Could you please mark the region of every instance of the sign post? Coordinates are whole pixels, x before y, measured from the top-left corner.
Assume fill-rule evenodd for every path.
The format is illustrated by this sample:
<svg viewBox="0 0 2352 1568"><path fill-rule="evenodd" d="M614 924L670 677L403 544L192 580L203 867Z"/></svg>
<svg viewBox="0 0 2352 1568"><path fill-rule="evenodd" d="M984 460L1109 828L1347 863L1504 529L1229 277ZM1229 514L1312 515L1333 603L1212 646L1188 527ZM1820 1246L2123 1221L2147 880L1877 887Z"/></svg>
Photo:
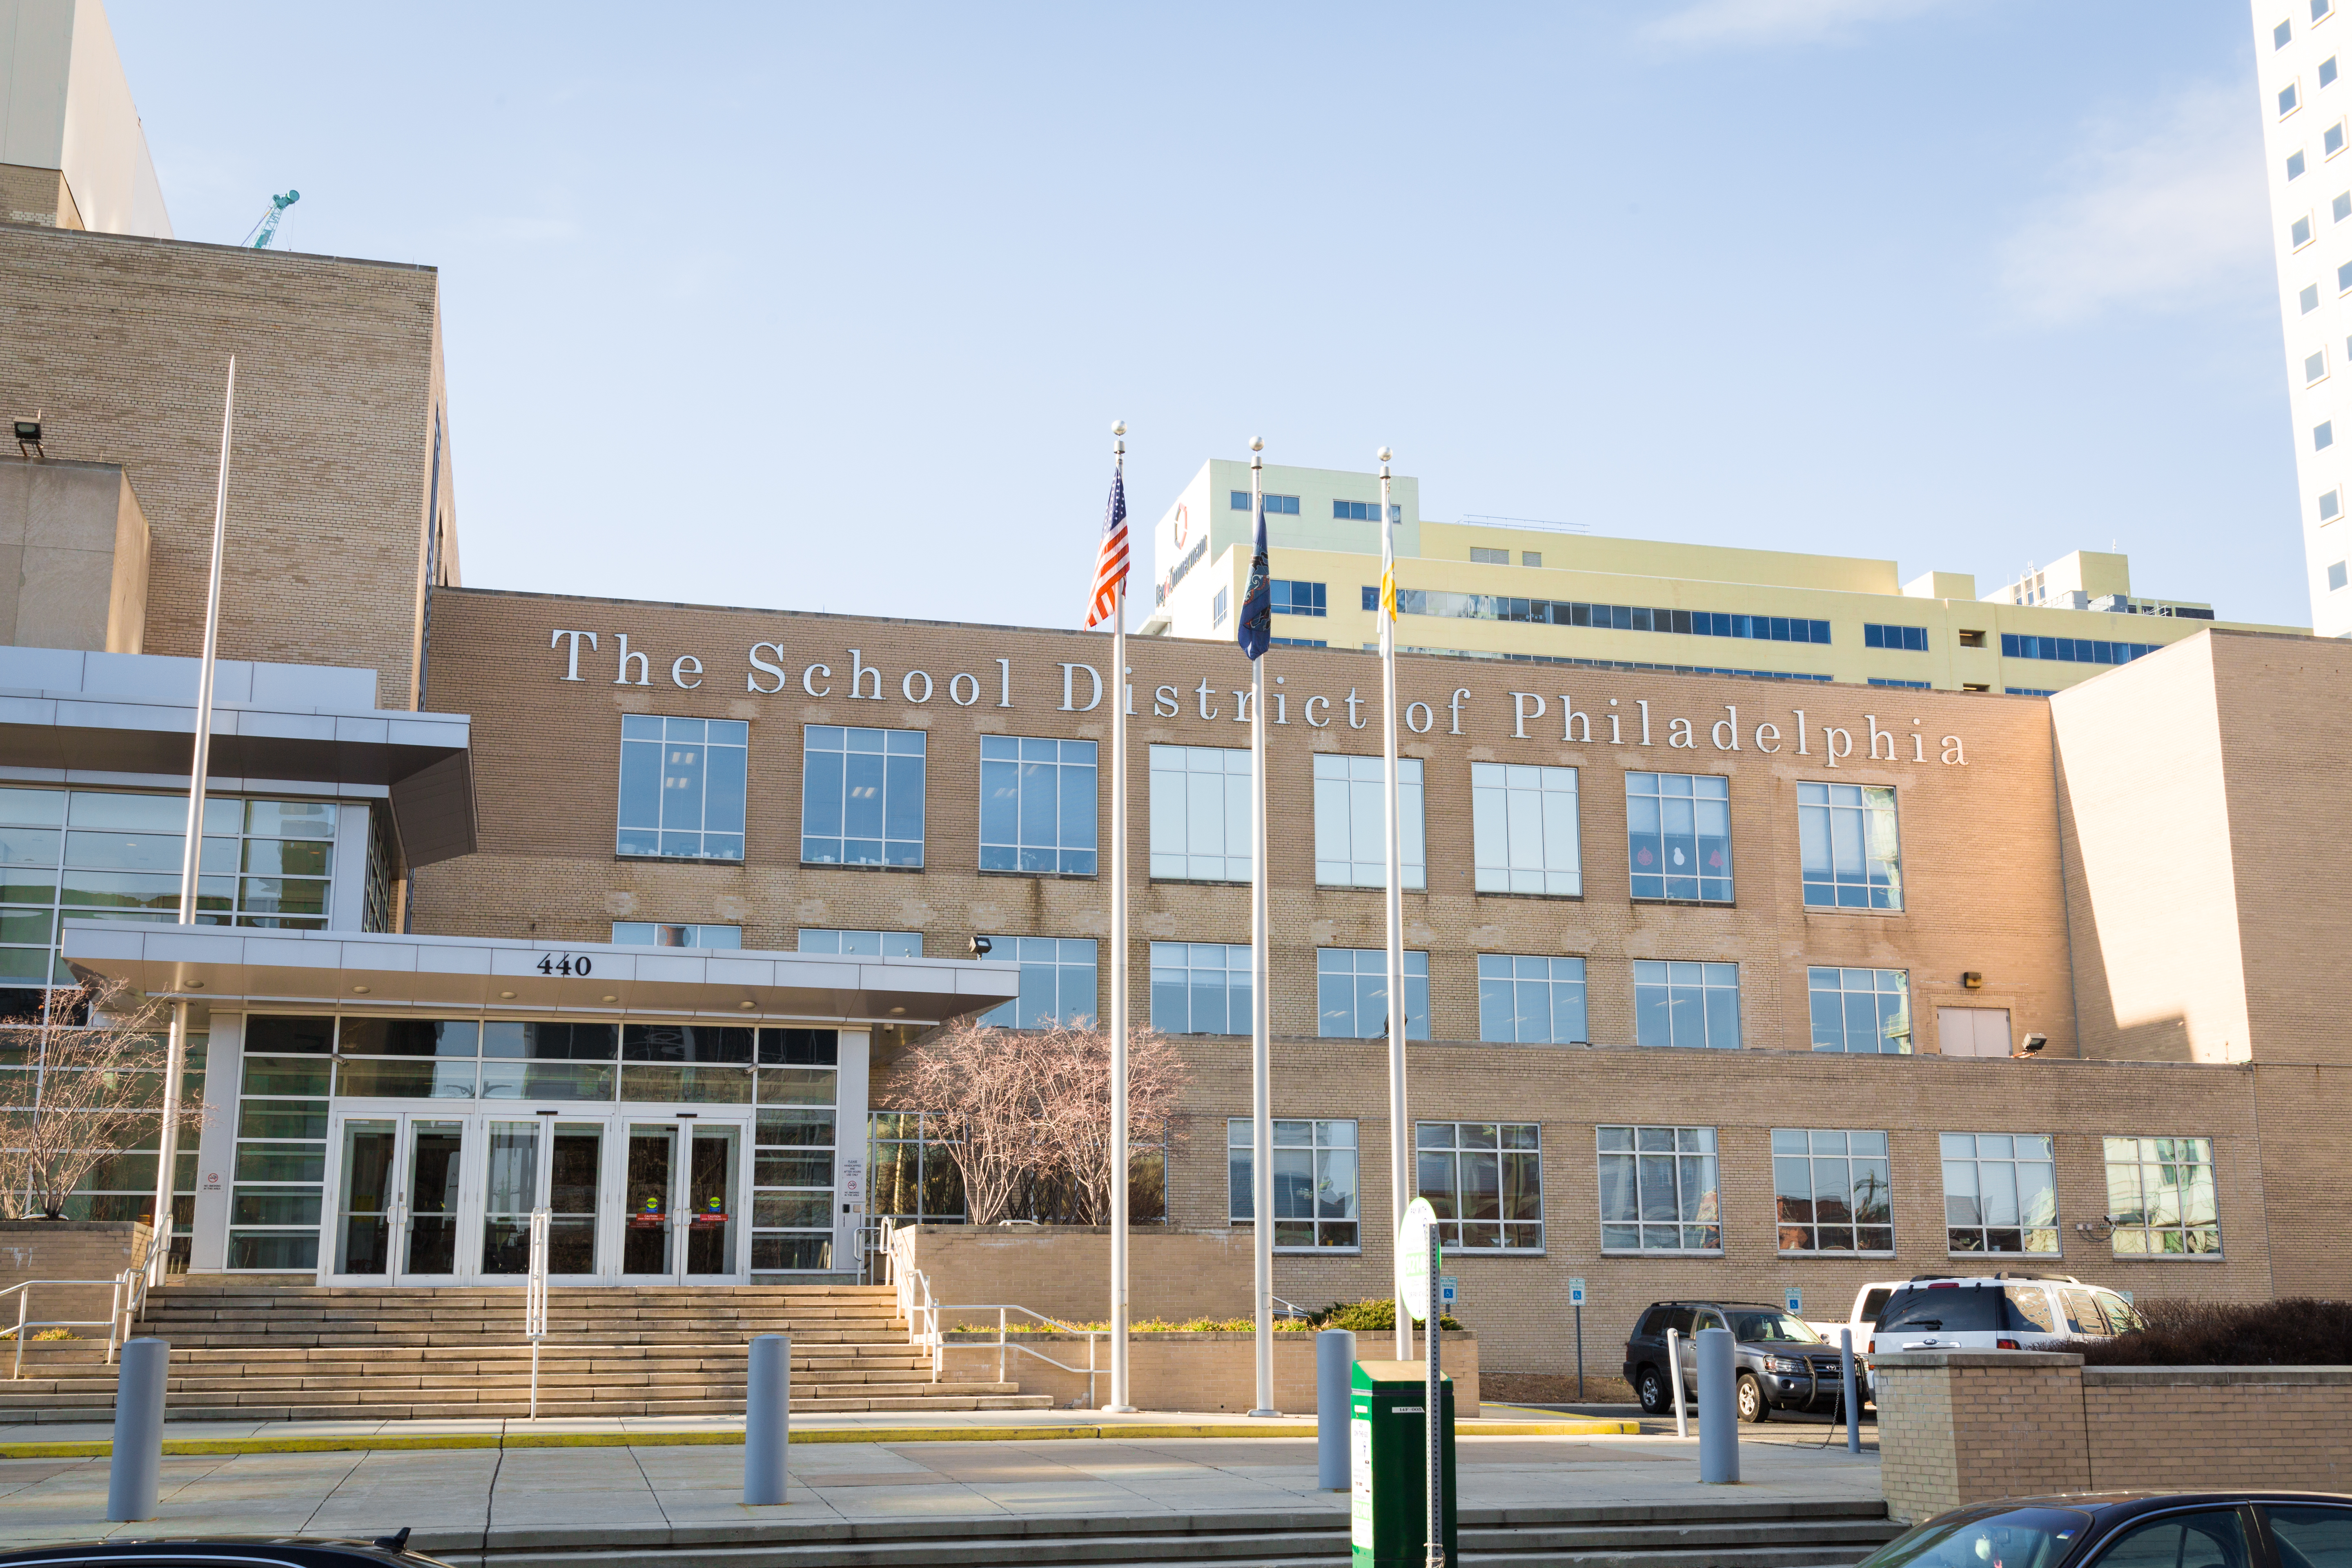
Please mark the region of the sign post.
<svg viewBox="0 0 2352 1568"><path fill-rule="evenodd" d="M1426 1470L1426 1568L1446 1568L1442 1453L1441 1325L1443 1313L1438 1293L1449 1283L1442 1274L1441 1238L1433 1207L1426 1199L1416 1197L1408 1207L1399 1232L1397 1250L1397 1289L1412 1320L1424 1325Z"/></svg>
<svg viewBox="0 0 2352 1568"><path fill-rule="evenodd" d="M1577 1372L1577 1399L1580 1404L1585 1399L1584 1359L1581 1329L1581 1317L1586 1293L1586 1282L1582 1277L1572 1277L1569 1283L1570 1303L1574 1310Z"/></svg>

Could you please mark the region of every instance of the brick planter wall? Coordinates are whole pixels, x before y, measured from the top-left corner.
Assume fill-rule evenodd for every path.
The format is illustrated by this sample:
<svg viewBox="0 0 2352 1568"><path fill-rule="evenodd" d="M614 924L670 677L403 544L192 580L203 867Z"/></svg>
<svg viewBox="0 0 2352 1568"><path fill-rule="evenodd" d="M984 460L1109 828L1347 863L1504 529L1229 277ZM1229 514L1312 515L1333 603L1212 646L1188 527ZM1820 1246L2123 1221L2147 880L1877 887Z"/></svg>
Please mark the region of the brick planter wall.
<svg viewBox="0 0 2352 1568"><path fill-rule="evenodd" d="M923 1226L907 1232L913 1266L928 1275L935 1301L1019 1305L1050 1317L1085 1323L1108 1321L1109 1238L1108 1227ZM1129 1265L1130 1320L1159 1318L1173 1321L1244 1316L1252 1311L1253 1262L1248 1231L1184 1232L1137 1226L1130 1230ZM950 1314L947 1322L994 1321L993 1313Z"/></svg>
<svg viewBox="0 0 2352 1568"><path fill-rule="evenodd" d="M143 1221L0 1220L0 1290L27 1280L71 1279L109 1280L124 1269L144 1264L151 1230ZM27 1321L105 1321L114 1298L110 1286L36 1287L29 1294ZM12 1326L18 1316L16 1297L0 1299L0 1319ZM73 1329L79 1340L104 1342L108 1331L103 1326ZM66 1347L52 1341L46 1345L50 1353L61 1352ZM38 1347L27 1347L28 1363L41 1352Z"/></svg>
<svg viewBox="0 0 2352 1568"><path fill-rule="evenodd" d="M1149 1332L1133 1336L1129 1352L1129 1392L1133 1404L1144 1410L1244 1414L1255 1406L1255 1336L1248 1332ZM1286 1415L1312 1415L1316 1408L1314 1334L1292 1331L1275 1335L1274 1406ZM1034 1356L1007 1352L1004 1376L1019 1384L1023 1394L1049 1394L1060 1406L1087 1405L1088 1383L1084 1372L1067 1373ZM1476 1416L1479 1409L1478 1345L1475 1333L1457 1330L1444 1334L1440 1369L1454 1380L1457 1417ZM947 1346L942 1375L946 1381L996 1381L999 1352L992 1334L955 1336ZM1012 1337L1060 1363L1084 1368L1088 1343L1081 1335L1027 1334ZM1358 1353L1378 1359L1394 1353L1391 1334L1358 1334ZM1094 1403L1108 1398L1108 1370L1095 1379ZM1096 1364L1108 1368L1108 1343L1097 1342ZM1416 1355L1425 1352L1425 1335L1415 1334Z"/></svg>
<svg viewBox="0 0 2352 1568"><path fill-rule="evenodd" d="M2085 1368L2079 1354L2024 1352L1914 1352L1875 1357L1882 1482L1891 1518L1907 1524L1969 1503L2067 1491L2241 1486L2341 1491L2352 1487L2352 1457L2340 1435L2352 1426L2352 1367L2208 1367Z"/></svg>

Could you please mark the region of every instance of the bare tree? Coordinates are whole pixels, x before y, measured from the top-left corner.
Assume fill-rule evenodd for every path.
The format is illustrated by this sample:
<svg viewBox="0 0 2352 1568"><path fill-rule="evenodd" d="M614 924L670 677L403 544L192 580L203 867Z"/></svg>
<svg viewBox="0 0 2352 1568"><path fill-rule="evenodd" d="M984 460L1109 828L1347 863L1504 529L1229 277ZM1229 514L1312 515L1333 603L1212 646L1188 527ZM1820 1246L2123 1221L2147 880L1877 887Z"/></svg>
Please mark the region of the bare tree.
<svg viewBox="0 0 2352 1568"><path fill-rule="evenodd" d="M44 1016L0 1021L0 1212L10 1217L61 1217L68 1197L96 1165L158 1133L162 1118L163 1079L168 1052L161 1005L114 984L52 994ZM183 1145L202 1130L206 1107L183 1100L180 1114ZM61 1021L73 1016L89 1020L78 1026Z"/></svg>
<svg viewBox="0 0 2352 1568"><path fill-rule="evenodd" d="M1014 1031L964 1021L941 1029L920 1043L877 1101L882 1108L929 1112L962 1178L970 1223L985 1226L1022 1215L1023 1199L1057 1189L1067 1195L1071 1219L1099 1224L1108 1219L1114 1184L1109 1168L1109 1046L1104 1031L1050 1023L1041 1029ZM1164 1036L1131 1030L1129 1043L1129 1129L1157 1131L1171 1111L1189 1075Z"/></svg>

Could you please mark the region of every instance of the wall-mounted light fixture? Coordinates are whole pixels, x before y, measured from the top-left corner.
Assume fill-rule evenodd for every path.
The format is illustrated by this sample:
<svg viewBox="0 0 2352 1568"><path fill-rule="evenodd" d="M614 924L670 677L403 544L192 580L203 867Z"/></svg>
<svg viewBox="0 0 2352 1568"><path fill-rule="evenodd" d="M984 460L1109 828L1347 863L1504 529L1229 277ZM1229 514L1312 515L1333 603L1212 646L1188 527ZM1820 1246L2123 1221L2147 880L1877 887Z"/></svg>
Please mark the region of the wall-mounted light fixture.
<svg viewBox="0 0 2352 1568"><path fill-rule="evenodd" d="M1981 972L1969 971L1962 973L1960 977L1963 987L1973 990L1981 988L1983 981Z"/></svg>
<svg viewBox="0 0 2352 1568"><path fill-rule="evenodd" d="M2037 1056L2047 1045L2046 1034L2030 1033L2022 1037L2012 1055L2013 1059Z"/></svg>
<svg viewBox="0 0 2352 1568"><path fill-rule="evenodd" d="M975 935L971 938L970 950L975 958L985 958L992 950L992 942L989 937L982 935Z"/></svg>

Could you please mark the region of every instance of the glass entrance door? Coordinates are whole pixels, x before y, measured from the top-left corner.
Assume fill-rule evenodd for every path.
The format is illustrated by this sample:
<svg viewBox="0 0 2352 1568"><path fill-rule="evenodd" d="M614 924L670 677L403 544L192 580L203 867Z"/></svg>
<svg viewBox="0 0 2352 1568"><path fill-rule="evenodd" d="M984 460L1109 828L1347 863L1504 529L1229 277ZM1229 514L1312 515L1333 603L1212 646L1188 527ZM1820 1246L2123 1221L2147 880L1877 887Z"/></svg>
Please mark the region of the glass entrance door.
<svg viewBox="0 0 2352 1568"><path fill-rule="evenodd" d="M394 1115L342 1119L335 1140L339 1176L332 1268L336 1277L395 1283L437 1283L457 1278L466 1122L439 1117Z"/></svg>
<svg viewBox="0 0 2352 1568"><path fill-rule="evenodd" d="M501 1120L488 1122L480 1272L487 1277L528 1277L530 1266L530 1227L532 1212L542 1205L550 1210L548 1271L551 1279L584 1282L597 1276L597 1218L605 1126L602 1121L572 1121L541 1116L530 1121Z"/></svg>
<svg viewBox="0 0 2352 1568"><path fill-rule="evenodd" d="M679 1163L677 1158L679 1129L676 1123L631 1122L627 1126L627 1148L624 1184L620 1274L635 1282L675 1279L677 1272L673 1238L676 1215L675 1191L679 1180Z"/></svg>
<svg viewBox="0 0 2352 1568"><path fill-rule="evenodd" d="M621 1277L625 1282L736 1283L744 1279L742 1194L744 1126L738 1122L696 1119L667 1122L631 1121L626 1124L626 1156L620 1231Z"/></svg>
<svg viewBox="0 0 2352 1568"><path fill-rule="evenodd" d="M707 1123L698 1121L692 1126L683 1182L686 1215L684 1274L689 1283L731 1281L741 1276L740 1240L745 1229L736 1210L740 1200L742 1128L731 1123Z"/></svg>

